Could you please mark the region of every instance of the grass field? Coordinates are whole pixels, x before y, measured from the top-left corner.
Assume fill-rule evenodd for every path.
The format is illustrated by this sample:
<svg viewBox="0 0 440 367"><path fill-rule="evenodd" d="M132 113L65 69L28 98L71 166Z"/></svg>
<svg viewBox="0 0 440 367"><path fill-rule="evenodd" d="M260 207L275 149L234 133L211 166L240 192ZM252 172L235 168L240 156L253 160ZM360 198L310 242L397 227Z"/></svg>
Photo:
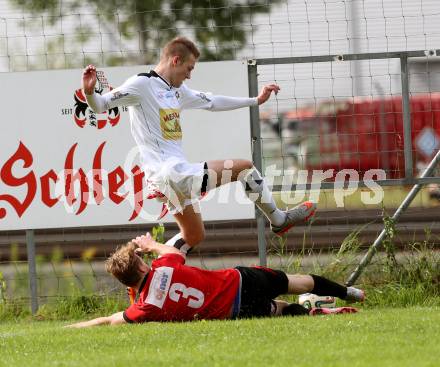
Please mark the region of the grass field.
<svg viewBox="0 0 440 367"><path fill-rule="evenodd" d="M107 326L88 329L62 329L66 322L46 322L31 321L8 322L0 325L0 366L152 366L326 366L400 366L440 366L440 307L412 307L410 308L376 309L361 310L358 314L325 316L227 321L202 321L190 323L154 323L139 325Z"/></svg>

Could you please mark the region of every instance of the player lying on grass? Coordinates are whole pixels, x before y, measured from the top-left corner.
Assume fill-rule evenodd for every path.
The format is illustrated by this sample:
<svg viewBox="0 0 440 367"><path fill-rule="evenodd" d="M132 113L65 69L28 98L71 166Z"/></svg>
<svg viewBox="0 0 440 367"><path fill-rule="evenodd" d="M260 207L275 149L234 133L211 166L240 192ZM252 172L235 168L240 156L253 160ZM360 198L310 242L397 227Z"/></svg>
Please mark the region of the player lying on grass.
<svg viewBox="0 0 440 367"><path fill-rule="evenodd" d="M284 294L300 294L309 292L319 295L334 296L347 301L364 301L364 292L358 288L344 286L317 275L290 275L278 270L262 267L240 267L217 270L207 270L185 265L185 256L178 249L155 242L148 233L118 248L106 262L106 270L111 273L124 285L134 288L138 292L136 302L123 311L112 315L70 325L70 327L84 327L107 324L138 323L153 321L188 321L202 319L227 319L272 316L355 312L356 308L346 307L331 309L314 309L310 311L297 304L291 304L274 298ZM143 253L154 253L160 256L149 267L140 256Z"/></svg>
<svg viewBox="0 0 440 367"><path fill-rule="evenodd" d="M158 65L148 73L142 73L131 77L120 86L103 95L96 92L95 88L97 80L96 67L92 65L87 66L83 72L82 83L88 104L95 112L100 113L119 106L128 106L130 114L131 131L138 146L146 178L152 190L160 201L164 202L178 224L180 232L166 243L185 252L189 251L203 240L205 232L198 202L200 196L226 183L240 181L246 193L268 219L275 234L281 235L298 223L308 222L316 210L316 204L309 201L287 211L277 208L268 185L264 178L251 161L244 159L214 160L192 163L188 161L183 151L180 112L186 109L203 109L213 111L226 111L264 104L269 99L272 93L277 94L280 89L276 84L265 85L256 98L221 96L189 89L184 80L190 79L201 52L192 41L184 37L178 37L165 44ZM231 136L243 133L238 129L229 132ZM223 145L231 142L218 142Z"/></svg>

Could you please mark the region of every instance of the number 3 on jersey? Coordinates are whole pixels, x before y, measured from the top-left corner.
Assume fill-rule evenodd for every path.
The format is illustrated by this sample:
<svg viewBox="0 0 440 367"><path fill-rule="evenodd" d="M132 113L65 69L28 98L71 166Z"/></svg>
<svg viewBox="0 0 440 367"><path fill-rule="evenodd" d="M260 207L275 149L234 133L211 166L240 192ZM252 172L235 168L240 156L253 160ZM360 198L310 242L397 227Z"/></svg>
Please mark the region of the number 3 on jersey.
<svg viewBox="0 0 440 367"><path fill-rule="evenodd" d="M171 300L175 302L179 302L180 298L188 299L187 306L193 308L199 308L203 305L204 301L204 294L199 290L195 288L190 287L186 287L183 283L173 283L170 288L168 296Z"/></svg>
<svg viewBox="0 0 440 367"><path fill-rule="evenodd" d="M187 306L191 308L200 308L204 302L204 293L195 288L185 286L184 284L178 282L172 283L171 282L174 269L171 267L162 266L157 268L153 276L145 302L146 303L154 305L160 308L163 308L167 295L170 300L177 303L181 298L187 301Z"/></svg>

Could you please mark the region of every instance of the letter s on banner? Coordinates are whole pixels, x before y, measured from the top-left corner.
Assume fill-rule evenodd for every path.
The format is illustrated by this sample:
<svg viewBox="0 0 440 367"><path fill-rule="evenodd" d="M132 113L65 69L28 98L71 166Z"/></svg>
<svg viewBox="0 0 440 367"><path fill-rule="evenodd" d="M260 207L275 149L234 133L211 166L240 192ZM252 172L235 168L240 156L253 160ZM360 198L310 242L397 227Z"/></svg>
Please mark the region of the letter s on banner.
<svg viewBox="0 0 440 367"><path fill-rule="evenodd" d="M373 177L376 176L376 180L386 180L386 172L381 169L371 169L366 171L364 176L364 180L365 184L370 190L370 192L361 192L361 199L362 203L367 204L378 204L382 202L384 197L384 192L383 188L374 181L373 182Z"/></svg>
<svg viewBox="0 0 440 367"><path fill-rule="evenodd" d="M36 194L37 184L34 172L32 170L27 174L19 179L12 174L13 166L19 161L23 161L23 168L29 168L33 163L33 158L31 153L25 145L20 141L18 149L4 164L0 171L0 180L6 185L10 187L18 187L26 185L27 189L25 197L22 202L14 196L8 194L0 195L0 201L6 201L14 208L18 216L21 217L25 212L32 202ZM7 212L5 208L0 208L0 220L6 216Z"/></svg>

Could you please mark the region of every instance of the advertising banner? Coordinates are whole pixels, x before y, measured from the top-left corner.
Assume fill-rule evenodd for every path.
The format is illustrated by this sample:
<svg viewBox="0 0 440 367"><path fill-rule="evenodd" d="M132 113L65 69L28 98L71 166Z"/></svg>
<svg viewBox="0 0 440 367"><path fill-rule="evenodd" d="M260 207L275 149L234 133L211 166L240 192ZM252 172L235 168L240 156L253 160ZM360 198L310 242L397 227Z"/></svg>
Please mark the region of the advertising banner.
<svg viewBox="0 0 440 367"><path fill-rule="evenodd" d="M47 71L0 74L0 97L2 109L0 140L0 230L8 230L155 223L163 205L154 199L147 199L148 193L137 148L130 131L129 114L125 106L97 114L88 107L80 87L82 70ZM212 112L201 110L181 111L184 153L190 162L201 162L218 159L237 158L251 159L250 119L248 107L238 110L223 112ZM243 61L199 63L186 83L190 88L215 94L238 96L248 96L247 66ZM254 217L254 206L245 196L240 184L234 183L212 191L201 202L201 211L204 220L234 220ZM102 94L121 84L132 75L147 72L152 68L146 66L105 68L100 69L101 81L108 80L108 86L103 81L96 86ZM173 221L173 216L169 214L162 219L166 222Z"/></svg>

